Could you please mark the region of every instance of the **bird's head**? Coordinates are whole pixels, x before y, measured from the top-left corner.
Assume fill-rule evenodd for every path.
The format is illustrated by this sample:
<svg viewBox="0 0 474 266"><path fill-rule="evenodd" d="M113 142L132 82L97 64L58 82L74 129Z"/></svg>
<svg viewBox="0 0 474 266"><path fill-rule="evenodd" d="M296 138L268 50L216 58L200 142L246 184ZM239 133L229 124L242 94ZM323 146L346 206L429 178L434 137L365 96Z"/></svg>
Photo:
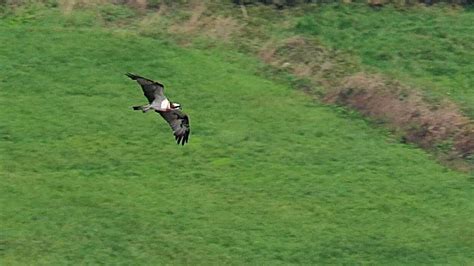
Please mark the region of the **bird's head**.
<svg viewBox="0 0 474 266"><path fill-rule="evenodd" d="M171 103L171 109L181 109L181 105L178 103Z"/></svg>

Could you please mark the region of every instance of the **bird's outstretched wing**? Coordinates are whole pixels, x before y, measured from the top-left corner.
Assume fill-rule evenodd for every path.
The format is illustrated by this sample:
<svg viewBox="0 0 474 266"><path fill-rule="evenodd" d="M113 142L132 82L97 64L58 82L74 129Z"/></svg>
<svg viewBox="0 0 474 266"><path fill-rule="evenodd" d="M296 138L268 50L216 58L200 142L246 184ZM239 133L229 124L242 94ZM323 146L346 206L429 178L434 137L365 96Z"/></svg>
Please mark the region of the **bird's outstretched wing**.
<svg viewBox="0 0 474 266"><path fill-rule="evenodd" d="M173 131L177 144L183 145L188 142L190 131L189 117L179 109L174 109L174 110L163 112L157 111L168 123Z"/></svg>
<svg viewBox="0 0 474 266"><path fill-rule="evenodd" d="M130 73L124 74L133 80L136 80L141 86L143 90L145 96L148 100L150 104L156 99L159 98L165 98L164 93L164 85L158 82Z"/></svg>

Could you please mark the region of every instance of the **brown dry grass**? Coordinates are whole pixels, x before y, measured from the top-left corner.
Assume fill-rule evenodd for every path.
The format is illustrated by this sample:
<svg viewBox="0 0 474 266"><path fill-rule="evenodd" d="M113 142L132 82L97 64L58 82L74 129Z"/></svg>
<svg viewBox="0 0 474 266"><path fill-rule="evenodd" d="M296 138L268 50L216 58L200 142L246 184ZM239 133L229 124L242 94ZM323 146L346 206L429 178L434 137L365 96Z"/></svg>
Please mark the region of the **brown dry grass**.
<svg viewBox="0 0 474 266"><path fill-rule="evenodd" d="M392 128L401 132L405 140L431 150L442 147L447 154L449 159L466 158L474 154L474 124L468 117L463 114L455 104L446 100L436 104L425 101L419 92L400 83L385 79L380 76L360 73L344 79L340 86L328 92L325 98L327 102L348 106L357 110L365 115L385 122Z"/></svg>
<svg viewBox="0 0 474 266"><path fill-rule="evenodd" d="M202 1L196 1L189 5L189 8L184 11L190 15L189 19L183 22L175 23L169 27L168 32L174 34L186 35L195 37L198 36L205 36L214 39L218 39L221 41L226 42L230 41L231 37L239 33L242 27L236 19L232 17L226 17L218 15L216 16L208 12L208 6L206 2Z"/></svg>
<svg viewBox="0 0 474 266"><path fill-rule="evenodd" d="M90 7L94 7L98 5L107 3L112 1L106 0L58 0L58 5L64 14L68 14L72 11L77 8Z"/></svg>
<svg viewBox="0 0 474 266"><path fill-rule="evenodd" d="M173 33L186 34L194 32L199 28L201 16L202 16L206 9L206 7L205 3L201 2L193 5L189 9L185 11L190 14L190 18L187 21L171 25L169 29L169 32Z"/></svg>
<svg viewBox="0 0 474 266"><path fill-rule="evenodd" d="M348 74L347 71L355 71L358 65L353 61L347 55L343 55L336 51L328 49L321 45L317 42L300 36L294 36L287 39L267 43L260 51L259 56L263 61L275 67L284 68L299 77L308 78L315 84L327 87L335 86L340 79Z"/></svg>
<svg viewBox="0 0 474 266"><path fill-rule="evenodd" d="M462 160L474 157L474 122L462 113L457 105L447 100L435 103L426 100L420 91L379 75L371 75L359 72L358 63L352 60L346 55L342 55L328 49L316 42L299 36L295 36L281 41L270 41L259 51L259 56L264 62L277 68L286 70L299 77L309 79L313 85L325 87L324 101L329 103L347 106L358 111L364 115L373 119L384 122L389 128L400 134L403 141L414 143L423 148L437 153L442 160L460 170L468 170L473 167L468 165ZM311 93L313 90L305 90Z"/></svg>
<svg viewBox="0 0 474 266"><path fill-rule="evenodd" d="M78 8L94 6L108 2L105 0L58 0L58 5L63 13L67 15L71 13L74 9Z"/></svg>

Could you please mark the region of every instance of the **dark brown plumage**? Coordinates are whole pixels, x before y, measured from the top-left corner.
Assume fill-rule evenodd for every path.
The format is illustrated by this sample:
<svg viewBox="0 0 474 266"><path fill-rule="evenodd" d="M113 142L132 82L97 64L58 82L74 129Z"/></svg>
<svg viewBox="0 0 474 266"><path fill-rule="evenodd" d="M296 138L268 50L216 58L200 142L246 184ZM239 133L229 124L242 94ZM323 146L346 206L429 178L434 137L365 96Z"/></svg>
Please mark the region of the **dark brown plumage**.
<svg viewBox="0 0 474 266"><path fill-rule="evenodd" d="M137 75L130 73L125 74L133 80L136 80L142 88L144 95L150 104L139 106L133 106L133 110L139 110L146 112L152 109L163 117L167 121L171 128L175 137L177 144L183 145L188 142L190 131L189 117L185 113L181 111L180 105L177 103L171 103L164 95L164 85L158 82Z"/></svg>

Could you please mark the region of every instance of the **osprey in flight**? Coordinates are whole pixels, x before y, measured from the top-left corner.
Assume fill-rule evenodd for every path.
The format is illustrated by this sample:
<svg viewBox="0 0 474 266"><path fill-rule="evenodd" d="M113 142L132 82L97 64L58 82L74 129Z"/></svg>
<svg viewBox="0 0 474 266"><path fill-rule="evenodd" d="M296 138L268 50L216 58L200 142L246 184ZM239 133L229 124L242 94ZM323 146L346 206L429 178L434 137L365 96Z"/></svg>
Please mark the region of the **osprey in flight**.
<svg viewBox="0 0 474 266"><path fill-rule="evenodd" d="M130 73L125 74L133 80L137 81L143 89L144 95L148 100L149 104L138 106L133 106L133 110L142 110L144 113L150 110L154 110L162 116L168 123L173 131L177 144L181 144L183 145L188 142L190 131L189 119L187 115L181 111L180 104L170 102L164 95L164 85L158 82Z"/></svg>

